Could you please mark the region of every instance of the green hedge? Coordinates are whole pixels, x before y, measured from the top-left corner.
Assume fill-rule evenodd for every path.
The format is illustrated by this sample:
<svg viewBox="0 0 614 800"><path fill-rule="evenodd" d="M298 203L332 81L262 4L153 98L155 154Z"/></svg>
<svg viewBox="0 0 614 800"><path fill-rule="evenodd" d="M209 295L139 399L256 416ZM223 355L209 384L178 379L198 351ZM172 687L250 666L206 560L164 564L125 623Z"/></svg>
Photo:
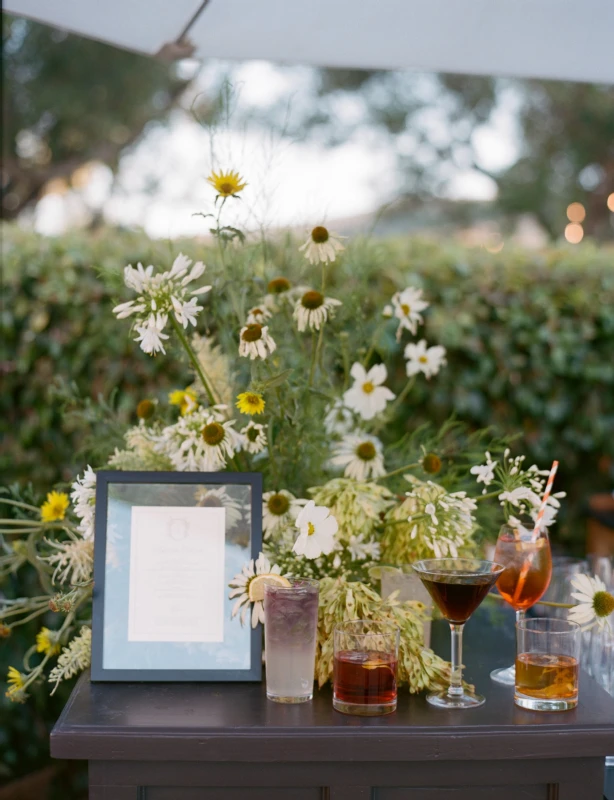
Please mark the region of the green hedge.
<svg viewBox="0 0 614 800"><path fill-rule="evenodd" d="M448 367L429 383L421 380L410 399L411 418L441 420L453 413L477 428L493 424L503 433L523 432L523 451L544 466L556 456L561 462L561 485L571 493L571 522L579 518L583 500L590 493L611 488L614 451L614 251L585 245L535 252L507 251L492 256L483 249L413 239L354 242L331 276L340 298L353 275L373 286L360 328L382 307L396 288L411 284L423 286L430 303L422 335L448 348ZM186 384L185 366L171 358L147 358L129 338L127 323L114 320L111 306L128 295L120 289L122 266L136 261L165 265L179 249L191 256L216 258L204 243L153 241L139 233L105 229L94 234L76 233L52 239L27 233L14 226L4 226L4 382L0 410L6 428L0 463L3 481L31 482L45 492L56 481L69 481L86 459L101 457L120 439L120 428L98 426L93 405L79 421L51 390L56 380L74 384L80 393L91 400L116 392L114 402L123 421L133 420L137 400ZM286 239L268 249L266 259L254 250L251 259L254 273L267 277L305 270L293 243ZM387 324L378 341L379 350L396 348L393 323ZM399 352L398 383L402 381L403 363ZM95 442L85 437L88 427L97 434Z"/></svg>

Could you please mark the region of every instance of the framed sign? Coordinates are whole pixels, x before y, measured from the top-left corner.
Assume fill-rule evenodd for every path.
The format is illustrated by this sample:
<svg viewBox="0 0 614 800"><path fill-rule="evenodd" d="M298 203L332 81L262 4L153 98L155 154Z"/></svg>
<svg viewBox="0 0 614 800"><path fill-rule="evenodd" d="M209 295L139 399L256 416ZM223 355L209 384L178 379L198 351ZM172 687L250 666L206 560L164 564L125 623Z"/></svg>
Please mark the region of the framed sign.
<svg viewBox="0 0 614 800"><path fill-rule="evenodd" d="M101 471L97 472L92 637L91 681L259 681L261 677L261 632L232 619L228 584L249 560L258 556L262 541L262 482L260 473L213 473Z"/></svg>

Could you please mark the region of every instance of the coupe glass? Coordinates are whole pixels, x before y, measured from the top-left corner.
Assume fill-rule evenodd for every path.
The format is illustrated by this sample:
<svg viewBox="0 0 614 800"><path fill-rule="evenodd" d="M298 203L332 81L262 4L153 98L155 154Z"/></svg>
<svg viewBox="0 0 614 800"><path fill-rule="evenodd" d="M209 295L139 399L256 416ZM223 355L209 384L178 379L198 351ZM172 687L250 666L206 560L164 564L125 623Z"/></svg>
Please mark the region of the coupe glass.
<svg viewBox="0 0 614 800"><path fill-rule="evenodd" d="M506 568L497 581L497 587L504 600L515 609L517 624L525 619L527 609L531 608L544 595L550 583L552 571L552 558L549 540L545 528L534 540L532 522L523 524L519 521L516 525L504 524L500 530L495 550L494 557L497 562L503 564ZM500 668L491 672L492 679L505 685L515 686L515 666Z"/></svg>
<svg viewBox="0 0 614 800"><path fill-rule="evenodd" d="M448 689L427 696L427 702L439 708L449 709L472 708L482 705L485 701L484 697L464 689L462 683L462 634L464 625L481 603L505 568L502 564L494 562L469 558L441 558L418 561L413 566L434 601L450 625L452 642L451 653L451 674L450 685Z"/></svg>

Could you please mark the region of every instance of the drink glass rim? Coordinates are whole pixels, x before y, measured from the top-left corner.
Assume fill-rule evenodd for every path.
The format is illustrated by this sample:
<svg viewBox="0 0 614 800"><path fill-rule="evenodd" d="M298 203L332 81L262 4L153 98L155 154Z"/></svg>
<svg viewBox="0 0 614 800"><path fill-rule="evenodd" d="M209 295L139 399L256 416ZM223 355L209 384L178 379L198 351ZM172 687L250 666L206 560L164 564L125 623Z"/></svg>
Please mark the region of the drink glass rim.
<svg viewBox="0 0 614 800"><path fill-rule="evenodd" d="M292 593L313 588L319 589L319 581L311 578L290 577L286 579L292 584L288 587L273 583L265 584L264 588L265 592L286 593Z"/></svg>
<svg viewBox="0 0 614 800"><path fill-rule="evenodd" d="M368 619L358 619L356 620L347 620L336 625L334 629L335 634L338 632L347 635L359 637L373 637L390 636L394 635L398 638L400 635L400 628L396 624L388 622L380 622L376 620ZM378 632L374 631L364 632L359 630L355 632L351 627L360 625L376 625L384 630Z"/></svg>
<svg viewBox="0 0 614 800"><path fill-rule="evenodd" d="M462 565L455 567L448 567L444 566L444 562L463 562L467 565L466 572L466 577L499 574L507 568L498 562L488 560L450 556L450 557L426 559L419 560L411 565L414 571L419 575L438 575L453 574L458 577L465 577ZM468 564L481 565L481 568L476 569L472 569Z"/></svg>
<svg viewBox="0 0 614 800"><path fill-rule="evenodd" d="M531 617L518 620L516 624L516 628L527 632L531 634L551 636L557 636L573 634L581 630L581 625L575 621L562 619L554 617ZM561 630L551 629L551 626L557 627L561 627Z"/></svg>

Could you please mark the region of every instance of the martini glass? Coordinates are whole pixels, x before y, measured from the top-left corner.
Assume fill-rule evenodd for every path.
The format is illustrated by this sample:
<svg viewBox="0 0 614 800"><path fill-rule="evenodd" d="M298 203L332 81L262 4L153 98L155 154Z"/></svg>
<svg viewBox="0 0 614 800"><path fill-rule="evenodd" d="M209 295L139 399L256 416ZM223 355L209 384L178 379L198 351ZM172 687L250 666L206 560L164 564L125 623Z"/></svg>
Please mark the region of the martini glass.
<svg viewBox="0 0 614 800"><path fill-rule="evenodd" d="M544 528L537 536L533 537L533 526L530 521L522 520L512 524L504 524L500 530L494 555L498 562L506 566L505 571L497 581L497 588L503 599L515 610L517 624L525 619L526 611L539 601L548 588L551 579L552 565L551 549L547 532ZM499 668L492 671L490 675L493 680L508 686L515 686L515 665L504 668Z"/></svg>
<svg viewBox="0 0 614 800"><path fill-rule="evenodd" d="M462 683L462 634L465 623L482 602L504 569L503 565L494 562L469 558L439 558L421 560L412 565L432 598L450 625L452 642L451 653L451 675L449 688L427 696L427 702L439 708L450 709L472 708L482 705L485 701L484 697L464 689Z"/></svg>

